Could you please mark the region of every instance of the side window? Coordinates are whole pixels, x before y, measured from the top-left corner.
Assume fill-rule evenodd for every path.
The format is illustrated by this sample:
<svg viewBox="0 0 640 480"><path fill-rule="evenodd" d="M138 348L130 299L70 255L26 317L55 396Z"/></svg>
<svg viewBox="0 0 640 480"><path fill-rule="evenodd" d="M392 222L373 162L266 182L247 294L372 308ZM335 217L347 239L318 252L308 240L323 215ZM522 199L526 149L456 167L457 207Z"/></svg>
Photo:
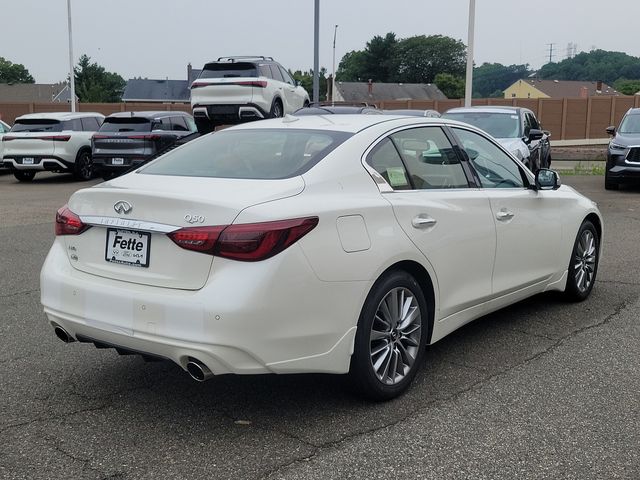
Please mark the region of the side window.
<svg viewBox="0 0 640 480"><path fill-rule="evenodd" d="M477 173L484 188L524 188L526 181L526 177L523 171L512 158L489 140L482 136L474 132L454 127L453 129L460 141Z"/></svg>
<svg viewBox="0 0 640 480"><path fill-rule="evenodd" d="M65 121L63 126L63 130L79 131L83 131L83 128L82 123L80 119L72 119L74 120L69 120Z"/></svg>
<svg viewBox="0 0 640 480"><path fill-rule="evenodd" d="M392 134L390 138L399 152L409 174L411 182L416 189L468 188L469 184L462 165L451 144L440 127L421 127L405 130Z"/></svg>
<svg viewBox="0 0 640 480"><path fill-rule="evenodd" d="M96 131L99 129L99 125L97 119L94 117L86 117L81 119L82 126L84 131Z"/></svg>
<svg viewBox="0 0 640 480"><path fill-rule="evenodd" d="M258 72L259 76L261 76L269 78L273 78L269 65L263 64L258 66Z"/></svg>
<svg viewBox="0 0 640 480"><path fill-rule="evenodd" d="M163 117L165 118L158 119L153 121L151 129L157 131L159 130L164 131L169 131L172 129L170 117Z"/></svg>
<svg viewBox="0 0 640 480"><path fill-rule="evenodd" d="M194 119L191 117L184 117L185 120L188 127L188 130L191 132L196 132L197 130L197 128Z"/></svg>
<svg viewBox="0 0 640 480"><path fill-rule="evenodd" d="M409 182L409 178L398 152L392 142L387 137L377 145L367 157L367 163L377 171L381 175L394 190L409 190L412 188Z"/></svg>
<svg viewBox="0 0 640 480"><path fill-rule="evenodd" d="M171 117L171 130L176 131L189 131L189 130L183 116L176 116L175 117Z"/></svg>
<svg viewBox="0 0 640 480"><path fill-rule="evenodd" d="M271 64L270 67L272 74L271 78L272 78L278 81L283 82L285 81L279 68L277 64Z"/></svg>
<svg viewBox="0 0 640 480"><path fill-rule="evenodd" d="M528 113L526 114L529 120L530 127L534 129L540 129L540 126L535 117L532 113Z"/></svg>
<svg viewBox="0 0 640 480"><path fill-rule="evenodd" d="M295 85L295 83L294 81L288 72L281 66L278 67L280 68L284 81L287 83L291 85Z"/></svg>

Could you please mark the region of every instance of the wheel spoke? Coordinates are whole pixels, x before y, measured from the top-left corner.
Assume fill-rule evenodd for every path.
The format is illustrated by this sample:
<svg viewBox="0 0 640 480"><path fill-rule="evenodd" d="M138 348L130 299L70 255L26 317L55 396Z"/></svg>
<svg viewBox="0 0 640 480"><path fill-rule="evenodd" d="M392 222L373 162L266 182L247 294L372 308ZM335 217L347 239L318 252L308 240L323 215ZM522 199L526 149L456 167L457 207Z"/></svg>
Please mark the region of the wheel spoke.
<svg viewBox="0 0 640 480"><path fill-rule="evenodd" d="M388 338L389 334L388 332L380 331L376 330L372 330L370 338L371 341L380 340Z"/></svg>

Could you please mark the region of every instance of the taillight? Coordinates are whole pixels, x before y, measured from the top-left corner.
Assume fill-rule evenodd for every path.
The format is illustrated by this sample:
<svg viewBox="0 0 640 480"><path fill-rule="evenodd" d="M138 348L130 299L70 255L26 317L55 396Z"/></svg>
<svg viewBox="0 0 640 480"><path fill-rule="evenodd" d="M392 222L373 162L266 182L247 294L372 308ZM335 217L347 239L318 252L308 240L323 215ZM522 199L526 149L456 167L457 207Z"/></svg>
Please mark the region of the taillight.
<svg viewBox="0 0 640 480"><path fill-rule="evenodd" d="M211 227L189 227L181 229L168 235L177 245L183 248L239 261L260 261L276 255L284 250L297 241L318 225L318 217L304 218L258 223Z"/></svg>
<svg viewBox="0 0 640 480"><path fill-rule="evenodd" d="M191 85L191 89L203 87L209 85L208 83L200 82L193 82Z"/></svg>
<svg viewBox="0 0 640 480"><path fill-rule="evenodd" d="M34 140L57 141L69 141L71 137L70 135L57 135L53 136L36 136L30 137L10 136L12 137L4 136L1 141L24 140Z"/></svg>
<svg viewBox="0 0 640 480"><path fill-rule="evenodd" d="M240 81L232 83L235 85L246 86L251 86L255 87L266 88L267 86L267 81L263 80L260 80L256 81Z"/></svg>
<svg viewBox="0 0 640 480"><path fill-rule="evenodd" d="M2 137L2 141L5 142L11 141L16 139L16 137L11 137L6 135Z"/></svg>
<svg viewBox="0 0 640 480"><path fill-rule="evenodd" d="M55 230L56 236L67 235L76 235L80 234L91 227L83 223L78 215L74 213L65 205L58 210L56 215Z"/></svg>
<svg viewBox="0 0 640 480"><path fill-rule="evenodd" d="M179 246L185 249L192 250L204 253L214 254L213 250L220 233L224 230L225 226L215 226L211 227L192 227L184 228L168 234L169 237Z"/></svg>
<svg viewBox="0 0 640 480"><path fill-rule="evenodd" d="M129 139L148 140L157 140L161 138L161 136L156 134L151 134L147 135L135 135L124 137Z"/></svg>

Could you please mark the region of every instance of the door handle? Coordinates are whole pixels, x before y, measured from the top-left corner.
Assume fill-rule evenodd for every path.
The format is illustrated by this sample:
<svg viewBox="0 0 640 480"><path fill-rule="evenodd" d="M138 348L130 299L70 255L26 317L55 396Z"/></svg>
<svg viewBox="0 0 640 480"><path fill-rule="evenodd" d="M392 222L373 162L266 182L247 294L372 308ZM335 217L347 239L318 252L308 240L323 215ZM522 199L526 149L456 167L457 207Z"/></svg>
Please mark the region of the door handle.
<svg viewBox="0 0 640 480"><path fill-rule="evenodd" d="M496 218L499 220L504 221L512 219L514 217L514 213L510 211L505 210L501 210L496 214Z"/></svg>
<svg viewBox="0 0 640 480"><path fill-rule="evenodd" d="M412 219L412 227L420 229L427 228L433 226L437 223L437 220L425 215L418 215Z"/></svg>

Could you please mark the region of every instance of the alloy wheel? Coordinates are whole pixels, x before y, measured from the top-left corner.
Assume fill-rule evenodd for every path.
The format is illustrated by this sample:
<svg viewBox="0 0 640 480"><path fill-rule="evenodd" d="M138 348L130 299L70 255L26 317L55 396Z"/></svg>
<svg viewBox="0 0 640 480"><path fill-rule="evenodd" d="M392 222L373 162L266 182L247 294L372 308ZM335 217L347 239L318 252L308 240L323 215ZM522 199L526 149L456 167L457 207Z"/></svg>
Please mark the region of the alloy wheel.
<svg viewBox="0 0 640 480"><path fill-rule="evenodd" d="M581 293L587 291L590 287L594 278L597 254L595 237L590 230L584 230L581 235L575 250L573 268L573 272L577 288Z"/></svg>
<svg viewBox="0 0 640 480"><path fill-rule="evenodd" d="M393 289L387 293L378 306L371 329L369 342L370 348L369 354L374 373L380 382L387 385L394 385L402 381L411 370L416 360L420 345L422 322L420 309L416 297L409 289L400 287Z"/></svg>

